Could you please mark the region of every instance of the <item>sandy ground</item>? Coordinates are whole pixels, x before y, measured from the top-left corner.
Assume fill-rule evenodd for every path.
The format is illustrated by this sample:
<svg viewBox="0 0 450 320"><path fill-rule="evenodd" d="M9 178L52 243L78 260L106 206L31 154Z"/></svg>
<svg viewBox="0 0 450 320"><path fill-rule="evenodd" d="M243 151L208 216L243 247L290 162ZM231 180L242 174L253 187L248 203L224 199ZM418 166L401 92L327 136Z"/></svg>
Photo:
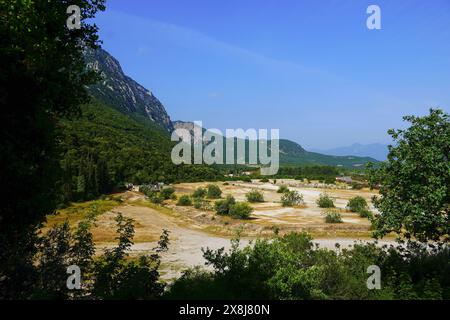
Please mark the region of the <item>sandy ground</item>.
<svg viewBox="0 0 450 320"><path fill-rule="evenodd" d="M223 247L229 250L230 246L230 238L222 237L209 234L205 232L191 229L177 225L173 218L150 208L125 205L100 216L97 223L99 227L110 227L113 233L114 227L114 217L117 212L121 212L124 216L132 218L137 221L136 228L135 244L131 247L131 256L149 253L157 245L157 241L143 242L139 242L139 238L150 235L157 238L162 230L166 229L170 231L170 242L169 251L163 254L162 261L162 271L164 279L169 280L179 276L184 268L200 265L204 267L205 261L203 258L201 249L204 248L218 249ZM350 246L357 240L351 239L318 239L313 241L320 247L334 249L337 242L342 248ZM108 242L98 244L97 249L101 251L106 248L114 247L114 243ZM241 239L241 246L248 245L251 240L248 238ZM379 245L387 244L390 241L380 241Z"/></svg>
<svg viewBox="0 0 450 320"><path fill-rule="evenodd" d="M252 205L254 209L250 219L242 220L219 216L210 210L197 210L191 206L185 207L176 206L175 201L167 201L163 207L151 204L143 194L131 191L120 194L122 203L97 216L96 226L92 230L98 253L107 248L113 247L116 242L116 225L114 219L118 212L134 220L135 231L134 244L131 249L131 256L150 253L156 245L163 228L170 231L170 240L169 251L162 255L162 273L164 279L169 280L179 276L184 269L198 265L205 265L201 248L219 249L223 247L229 249L231 239L239 229L241 233L241 246L248 245L251 240L257 237L272 236L275 226L281 234L293 231L306 231L311 233L320 247L335 249L335 244L339 243L341 248L351 246L356 240L370 241L370 224L368 220L345 210L348 199L358 195L363 196L369 203L374 193L366 190L326 189L309 188L297 186L295 180L285 180L276 184L255 182L251 183L232 182L228 184L218 183L223 192L222 197L233 195L237 201L246 201L245 194L252 189L257 189L264 193L265 202ZM322 192L326 192L335 199L335 204L344 219L342 224L327 224L324 220L323 209L317 207L315 201ZM276 192L280 184L285 184L304 195L305 206L291 208L282 207L280 201L281 195ZM174 185L177 196L191 193L198 187L205 187L208 183L186 183ZM393 240L380 241L379 245L387 244ZM65 217L76 217L68 213Z"/></svg>

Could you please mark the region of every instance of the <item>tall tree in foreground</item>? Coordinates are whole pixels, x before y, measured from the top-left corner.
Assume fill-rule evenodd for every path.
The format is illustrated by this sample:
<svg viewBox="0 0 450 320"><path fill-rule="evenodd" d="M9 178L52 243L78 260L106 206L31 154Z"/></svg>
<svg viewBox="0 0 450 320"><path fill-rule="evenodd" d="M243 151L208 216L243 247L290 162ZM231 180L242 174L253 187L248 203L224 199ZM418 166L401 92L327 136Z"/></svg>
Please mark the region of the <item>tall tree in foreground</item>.
<svg viewBox="0 0 450 320"><path fill-rule="evenodd" d="M0 61L2 61L0 75L0 107L1 121L0 132L2 139L0 150L1 181L6 187L0 196L0 297L8 298L17 298L25 296L33 275L32 257L35 239L35 229L54 208L56 174L58 170L58 160L56 148L57 139L56 130L59 118L69 115L77 114L79 105L87 101L88 97L85 86L95 81L95 74L86 71L82 53L84 46L96 48L98 44L97 27L87 23L86 19L93 18L98 10L104 10L104 0L41 1L25 0L0 0ZM69 5L77 5L81 10L81 25L79 29L69 30L65 24L69 16L66 12Z"/></svg>
<svg viewBox="0 0 450 320"><path fill-rule="evenodd" d="M393 137L395 147L390 145L388 159L379 169L370 168L371 185L380 184L380 197L375 200L374 205L382 213L375 217L376 236L382 236L394 232L408 239L414 237L421 241L436 240L449 241L450 222L449 218L450 206L450 164L449 160L450 146L450 126L449 115L440 109L431 109L428 115L423 117L407 116L403 119L411 123L410 127L404 130L389 130L388 133Z"/></svg>

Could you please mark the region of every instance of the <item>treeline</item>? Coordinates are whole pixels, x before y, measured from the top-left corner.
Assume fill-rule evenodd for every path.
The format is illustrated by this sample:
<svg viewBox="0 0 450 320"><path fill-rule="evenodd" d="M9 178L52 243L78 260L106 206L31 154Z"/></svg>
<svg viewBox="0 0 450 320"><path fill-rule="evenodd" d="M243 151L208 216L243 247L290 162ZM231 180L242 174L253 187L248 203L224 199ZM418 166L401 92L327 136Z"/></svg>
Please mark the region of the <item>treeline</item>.
<svg viewBox="0 0 450 320"><path fill-rule="evenodd" d="M238 239L232 240L232 248L227 252L223 248L216 250L208 249L204 251L205 264L212 267L213 271L197 268L186 270L180 278L176 280L164 296L170 299L182 299L186 297L193 299L278 299L282 300L303 299L321 300L326 299L339 300L344 299L367 300L379 299L383 300L398 299L450 299L450 251L448 247L436 244L430 246L416 242L386 247L379 247L374 243L356 244L351 248L336 250L315 248L311 236L306 233L290 233L283 236L276 236L272 239L259 239L252 245L242 248L239 244ZM373 290L367 287L367 280L370 275L367 271L369 266L377 266L381 269L380 288Z"/></svg>
<svg viewBox="0 0 450 320"><path fill-rule="evenodd" d="M90 200L102 194L117 190L123 189L126 182L137 184L163 182L167 183L204 181L209 180L213 181L223 177L223 173L214 167L200 165L183 165L175 166L170 159L172 144L167 133L163 132L160 128L149 123L142 123L128 116L122 114L95 100L82 107L82 117L61 121L60 132L61 172L58 186L61 191L59 200L60 206L72 201Z"/></svg>
<svg viewBox="0 0 450 320"><path fill-rule="evenodd" d="M315 166L281 166L277 175L273 178L293 178L299 180L307 179L310 180L330 181L334 182L335 178L336 177L341 175L348 170L332 166L317 165Z"/></svg>

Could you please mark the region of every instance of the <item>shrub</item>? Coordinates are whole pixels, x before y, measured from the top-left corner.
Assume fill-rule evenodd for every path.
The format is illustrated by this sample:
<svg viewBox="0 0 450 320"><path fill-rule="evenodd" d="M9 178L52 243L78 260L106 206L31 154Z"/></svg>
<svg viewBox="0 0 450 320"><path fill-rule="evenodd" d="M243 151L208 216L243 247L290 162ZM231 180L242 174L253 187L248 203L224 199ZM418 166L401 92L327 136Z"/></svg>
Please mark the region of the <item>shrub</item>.
<svg viewBox="0 0 450 320"><path fill-rule="evenodd" d="M344 222L342 220L341 214L339 212L333 211L330 210L330 211L325 212L325 222L328 223L340 223Z"/></svg>
<svg viewBox="0 0 450 320"><path fill-rule="evenodd" d="M244 182L252 182L251 178L247 176L241 176L239 179Z"/></svg>
<svg viewBox="0 0 450 320"><path fill-rule="evenodd" d="M169 199L171 199L173 194L175 193L175 189L172 187L166 187L162 189L160 193L161 197L166 200Z"/></svg>
<svg viewBox="0 0 450 320"><path fill-rule="evenodd" d="M277 193L284 193L288 191L289 191L288 187L284 185L282 185L278 188Z"/></svg>
<svg viewBox="0 0 450 320"><path fill-rule="evenodd" d="M191 198L187 195L181 195L177 203L178 206L191 206L192 204Z"/></svg>
<svg viewBox="0 0 450 320"><path fill-rule="evenodd" d="M215 202L215 209L217 214L220 215L228 215L230 210L230 207L236 203L235 198L230 195L229 195L223 200L219 200Z"/></svg>
<svg viewBox="0 0 450 320"><path fill-rule="evenodd" d="M222 192L221 190L217 185L213 184L209 184L207 187L207 198L212 199L219 199L221 196Z"/></svg>
<svg viewBox="0 0 450 320"><path fill-rule="evenodd" d="M352 189L357 190L359 190L363 188L363 185L362 184L357 182L353 182L351 185Z"/></svg>
<svg viewBox="0 0 450 320"><path fill-rule="evenodd" d="M234 218L245 219L249 218L250 214L253 210L253 209L248 203L244 202L240 202L233 204L230 208L229 215Z"/></svg>
<svg viewBox="0 0 450 320"><path fill-rule="evenodd" d="M327 177L324 179L324 183L327 184L336 184L336 181L334 177Z"/></svg>
<svg viewBox="0 0 450 320"><path fill-rule="evenodd" d="M246 197L248 201L253 203L258 202L264 202L264 198L263 193L255 189L253 190L252 190L246 194Z"/></svg>
<svg viewBox="0 0 450 320"><path fill-rule="evenodd" d="M367 218L372 219L373 217L373 213L369 210L365 208L360 210L359 209L358 213L361 218Z"/></svg>
<svg viewBox="0 0 450 320"><path fill-rule="evenodd" d="M223 184L224 186L228 186L230 184L228 182L224 182Z"/></svg>
<svg viewBox="0 0 450 320"><path fill-rule="evenodd" d="M211 210L212 208L209 202L203 199L199 198L194 198L193 204L194 206L194 208L204 210Z"/></svg>
<svg viewBox="0 0 450 320"><path fill-rule="evenodd" d="M203 188L200 187L198 188L193 192L192 197L195 198L204 198L207 194L207 190Z"/></svg>
<svg viewBox="0 0 450 320"><path fill-rule="evenodd" d="M367 202L364 198L360 196L356 196L348 201L347 208L352 212L359 212L364 209L367 209L368 207Z"/></svg>
<svg viewBox="0 0 450 320"><path fill-rule="evenodd" d="M316 202L319 207L322 208L331 208L335 207L333 200L328 194L324 193L323 193L319 195L319 197Z"/></svg>
<svg viewBox="0 0 450 320"><path fill-rule="evenodd" d="M300 205L304 203L304 200L303 195L294 190L295 191L286 190L288 191L284 192L281 198L282 205L285 207L288 206L295 206Z"/></svg>
<svg viewBox="0 0 450 320"><path fill-rule="evenodd" d="M260 182L265 183L269 182L269 179L267 178L262 178L261 180L260 178Z"/></svg>

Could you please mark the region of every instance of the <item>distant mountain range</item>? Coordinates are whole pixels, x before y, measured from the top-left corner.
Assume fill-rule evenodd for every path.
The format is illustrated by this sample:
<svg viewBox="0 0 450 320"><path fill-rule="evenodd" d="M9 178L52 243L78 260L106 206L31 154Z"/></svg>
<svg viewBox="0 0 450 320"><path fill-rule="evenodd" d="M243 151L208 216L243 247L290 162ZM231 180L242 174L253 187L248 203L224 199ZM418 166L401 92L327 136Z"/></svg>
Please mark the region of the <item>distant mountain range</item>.
<svg viewBox="0 0 450 320"><path fill-rule="evenodd" d="M362 167L369 162L379 162L375 159L370 157L362 157L350 155L342 156L327 155L313 152L306 151L302 146L295 142L285 139L280 139L279 141L280 163L284 165L325 165L345 167ZM173 124L175 129L185 129L189 131L192 137L194 137L194 125L192 122L180 121L174 121ZM246 160L248 160L248 141L246 141ZM203 127L203 132L206 131Z"/></svg>
<svg viewBox="0 0 450 320"><path fill-rule="evenodd" d="M102 81L89 88L90 93L98 101L140 123L155 128L159 128L163 135L155 134L155 139L158 139L157 143L170 144L170 134L175 128L179 127L188 128L193 125L191 122L179 121L172 122L163 105L153 94L152 92L124 74L119 62L105 50L101 49L94 51L88 49L85 53L85 59L88 67L97 70L102 77ZM307 151L297 143L289 140L280 139L280 160L281 164L290 165L324 165L348 167L360 167L369 162L377 162L374 158L370 158L363 152L357 156L352 153L336 155L329 155ZM163 141L160 139L168 139Z"/></svg>
<svg viewBox="0 0 450 320"><path fill-rule="evenodd" d="M380 161L384 161L387 159L388 149L388 145L379 143L365 144L355 143L349 146L338 147L330 149L310 149L311 151L325 154L329 155L340 156L359 156L357 157L365 156L373 158Z"/></svg>

